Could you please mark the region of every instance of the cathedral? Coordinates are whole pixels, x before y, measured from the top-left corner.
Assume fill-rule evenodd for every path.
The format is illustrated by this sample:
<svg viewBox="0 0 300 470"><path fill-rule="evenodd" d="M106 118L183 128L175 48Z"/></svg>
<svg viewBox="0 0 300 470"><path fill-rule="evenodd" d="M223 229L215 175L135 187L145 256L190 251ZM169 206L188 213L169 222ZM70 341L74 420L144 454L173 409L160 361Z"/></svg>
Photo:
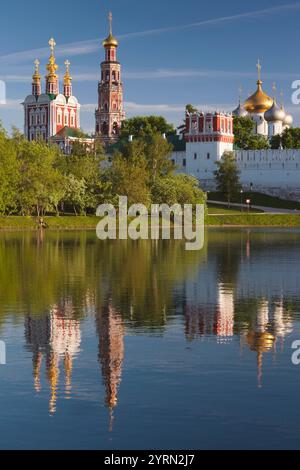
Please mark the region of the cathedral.
<svg viewBox="0 0 300 470"><path fill-rule="evenodd" d="M272 98L267 95L262 89L261 70L261 65L259 60L257 66L258 73L257 90L246 100L244 104L241 104L241 97L238 106L233 112L233 115L245 117L248 116L252 119L255 124L255 133L266 138L271 138L275 135L281 135L285 129L287 129L291 127L293 123L293 118L290 114L286 113L283 104L279 105L278 106L275 94L276 92L276 87L274 83L273 87L274 97Z"/></svg>
<svg viewBox="0 0 300 470"><path fill-rule="evenodd" d="M63 81L63 90L60 94L59 84L58 67L54 53L56 44L53 38L49 41L50 51L50 55L47 67L47 72L44 93L42 87L39 59L35 60L35 69L32 81L32 92L25 100L23 104L24 108L25 123L24 127L25 135L29 141L41 140L49 143L52 138L59 137L63 130L67 128L75 131L80 129L80 105L77 99L73 94L72 85L72 78L70 72L70 61L65 62L66 69Z"/></svg>

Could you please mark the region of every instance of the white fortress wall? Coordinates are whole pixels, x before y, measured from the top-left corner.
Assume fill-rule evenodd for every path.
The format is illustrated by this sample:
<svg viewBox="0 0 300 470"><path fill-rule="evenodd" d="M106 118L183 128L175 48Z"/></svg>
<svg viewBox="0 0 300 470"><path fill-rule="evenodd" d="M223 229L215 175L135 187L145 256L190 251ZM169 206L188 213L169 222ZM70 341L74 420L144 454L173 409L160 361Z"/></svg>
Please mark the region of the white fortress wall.
<svg viewBox="0 0 300 470"><path fill-rule="evenodd" d="M248 185L253 184L253 189L266 187L272 189L280 188L287 191L292 190L300 190L300 150L266 150L248 151L244 150L234 152L238 166L241 172L241 181L243 185Z"/></svg>

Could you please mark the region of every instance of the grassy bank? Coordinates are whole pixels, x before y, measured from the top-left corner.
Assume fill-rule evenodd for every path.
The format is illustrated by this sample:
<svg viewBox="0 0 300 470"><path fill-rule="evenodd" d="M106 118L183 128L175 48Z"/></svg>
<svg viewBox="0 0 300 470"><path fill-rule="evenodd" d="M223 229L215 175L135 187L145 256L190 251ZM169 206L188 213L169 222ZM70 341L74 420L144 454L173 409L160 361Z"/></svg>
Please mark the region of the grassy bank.
<svg viewBox="0 0 300 470"><path fill-rule="evenodd" d="M300 202L282 199L257 192L244 192L242 196L242 202L245 203L246 199L250 198L252 206L260 206L276 208L280 209L284 209L295 210L295 209L300 210ZM227 202L223 194L219 192L208 192L208 202L210 200L214 201ZM241 204L241 195L237 195L231 202Z"/></svg>
<svg viewBox="0 0 300 470"><path fill-rule="evenodd" d="M249 226L258 227L262 226L269 227L300 227L300 215L288 214L271 214L267 213L257 214L243 214L232 214L208 215L207 217L206 224L210 226Z"/></svg>
<svg viewBox="0 0 300 470"><path fill-rule="evenodd" d="M73 216L67 217L45 217L44 220L48 227L48 229L59 230L72 230L91 229L95 229L96 226L99 220L97 217L87 216L88 217L80 216L77 217ZM38 230L38 223L36 218L15 216L8 217L0 217L0 230Z"/></svg>
<svg viewBox="0 0 300 470"><path fill-rule="evenodd" d="M270 227L300 227L300 215L290 214L248 213L237 213L228 211L228 213L216 214L208 214L206 218L206 225L211 226L248 226L259 227L263 226ZM80 216L76 217L70 216L68 217L46 217L44 218L49 230L95 230L95 229L100 218L90 216L86 217ZM36 218L24 217L13 217L0 217L0 231L9 230L38 230L38 224Z"/></svg>
<svg viewBox="0 0 300 470"><path fill-rule="evenodd" d="M208 214L211 215L241 215L242 212L240 208L229 208L226 206L221 206L208 203ZM263 211L255 209L251 209L249 212L252 213L263 213ZM246 207L243 210L244 213L248 212L248 211Z"/></svg>

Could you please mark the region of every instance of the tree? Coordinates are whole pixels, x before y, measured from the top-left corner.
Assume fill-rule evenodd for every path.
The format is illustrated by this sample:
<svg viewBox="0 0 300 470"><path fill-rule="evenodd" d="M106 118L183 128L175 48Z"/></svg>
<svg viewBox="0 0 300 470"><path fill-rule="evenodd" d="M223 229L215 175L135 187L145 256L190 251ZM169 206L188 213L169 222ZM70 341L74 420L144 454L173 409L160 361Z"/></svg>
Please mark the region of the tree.
<svg viewBox="0 0 300 470"><path fill-rule="evenodd" d="M127 159L118 153L114 157L111 168L108 169L106 173L106 182L111 182L112 188L112 194L115 196L127 196L129 205L136 204L144 204L148 207L151 201L150 192L148 184L149 182L149 173L147 169L147 163L145 158L134 157Z"/></svg>
<svg viewBox="0 0 300 470"><path fill-rule="evenodd" d="M229 207L231 201L234 196L238 194L241 190L241 186L239 178L240 174L233 152L225 152L221 160L215 163L218 167L215 172L215 176L217 184L217 189L226 197Z"/></svg>
<svg viewBox="0 0 300 470"><path fill-rule="evenodd" d="M67 203L71 205L75 213L80 212L80 213L95 212L97 206L106 199L107 185L102 184L101 179L101 163L104 159L103 148L98 146L92 153L85 145L79 142L75 142L72 151L72 155L60 155L56 164L62 174L69 178L67 185L68 187L68 194ZM81 192L78 200L75 198L75 194L72 188L76 188L76 183Z"/></svg>
<svg viewBox="0 0 300 470"><path fill-rule="evenodd" d="M199 183L197 179L193 177L181 174L158 178L152 186L152 202L155 204L169 204L167 205L179 204L182 206L185 204L205 204L206 200L205 194L199 187Z"/></svg>
<svg viewBox="0 0 300 470"><path fill-rule="evenodd" d="M187 104L186 107L186 111L191 114L194 113L196 113L198 111L196 107L195 107L191 104ZM183 124L178 127L177 129L179 132L179 133L184 135L186 132L186 121L184 117L184 119Z"/></svg>
<svg viewBox="0 0 300 470"><path fill-rule="evenodd" d="M266 149L270 148L268 140L264 137L259 135L254 134L255 124L250 117L234 116L234 128L235 144L238 148L246 150L255 150Z"/></svg>
<svg viewBox="0 0 300 470"><path fill-rule="evenodd" d="M20 210L23 215L27 215L35 214L39 216L44 214L53 208L51 201L51 197L56 184L60 175L54 164L60 154L57 147L51 147L44 143L40 142L28 142L24 140L19 143L17 149L20 172L17 200Z"/></svg>
<svg viewBox="0 0 300 470"><path fill-rule="evenodd" d="M15 212L17 208L16 201L17 200L19 176L19 163L17 159L17 151L15 143L7 137L8 136L0 124L0 214L7 214Z"/></svg>
<svg viewBox="0 0 300 470"><path fill-rule="evenodd" d="M195 107L191 104L187 104L186 107L186 111L190 113L196 113L198 111L196 107Z"/></svg>
<svg viewBox="0 0 300 470"><path fill-rule="evenodd" d="M171 173L173 170L173 165L170 159L173 147L168 141L159 134L155 134L146 138L145 154L147 162L147 166L150 173L150 177L153 182L155 181L157 177L164 176Z"/></svg>
<svg viewBox="0 0 300 470"><path fill-rule="evenodd" d="M300 149L300 128L292 128L288 129L285 129L282 135L283 136L277 135L273 136L271 140L271 148L274 149L278 149L282 146L285 149Z"/></svg>
<svg viewBox="0 0 300 470"><path fill-rule="evenodd" d="M168 123L167 122L164 117L158 116L138 116L133 118L123 121L121 130L120 134L120 138L124 140L128 140L129 136L132 135L136 138L143 138L146 136L150 136L154 134L173 134L176 132L173 125Z"/></svg>

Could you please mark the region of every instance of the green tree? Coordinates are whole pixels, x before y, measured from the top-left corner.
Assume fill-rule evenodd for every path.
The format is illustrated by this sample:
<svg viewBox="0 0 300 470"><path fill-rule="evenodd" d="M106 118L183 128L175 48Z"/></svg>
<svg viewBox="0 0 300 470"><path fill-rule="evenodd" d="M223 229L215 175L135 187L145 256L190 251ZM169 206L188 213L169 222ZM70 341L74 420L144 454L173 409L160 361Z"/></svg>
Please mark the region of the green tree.
<svg viewBox="0 0 300 470"><path fill-rule="evenodd" d="M7 137L8 136L0 124L0 214L7 214L14 213L17 208L16 203L18 191L19 175L19 163L17 159L17 151L15 143Z"/></svg>
<svg viewBox="0 0 300 470"><path fill-rule="evenodd" d="M95 213L96 207L106 199L107 185L103 185L101 181L101 164L104 159L103 147L97 145L95 151L91 151L83 144L79 142L75 142L72 151L72 155L60 155L56 163L61 174L68 177L73 176L67 183L67 187L68 197L66 203L71 204L76 214L78 211L85 214L89 212ZM77 201L72 189L77 184L80 191L80 195ZM82 192L84 187L84 195Z"/></svg>
<svg viewBox="0 0 300 470"><path fill-rule="evenodd" d="M225 152L221 160L216 162L217 168L215 172L215 176L217 185L217 190L221 192L226 198L230 207L231 199L239 193L241 189L240 178L240 174L233 152Z"/></svg>
<svg viewBox="0 0 300 470"><path fill-rule="evenodd" d="M282 135L283 136L277 135L273 136L271 140L271 148L274 149L278 149L282 146L285 149L300 149L300 128L291 128L289 129L285 129L285 130Z"/></svg>
<svg viewBox="0 0 300 470"><path fill-rule="evenodd" d="M204 204L206 201L205 193L199 188L199 183L197 179L193 177L181 174L158 178L152 186L152 202L155 204L165 204L172 205L177 203L182 206L185 204Z"/></svg>
<svg viewBox="0 0 300 470"><path fill-rule="evenodd" d="M18 189L18 204L23 215L29 214L31 215L35 214L39 216L52 209L51 196L54 188L59 177L59 171L55 168L54 163L58 159L59 150L55 147L51 147L44 143L38 142L28 142L24 140L18 146L18 158L20 171L20 175Z"/></svg>
<svg viewBox="0 0 300 470"><path fill-rule="evenodd" d="M126 120L122 124L120 135L121 139L128 140L129 136L132 135L136 138L143 138L146 136L150 136L157 133L161 134L173 134L176 132L173 125L168 123L167 122L164 117L158 116L139 116Z"/></svg>
<svg viewBox="0 0 300 470"><path fill-rule="evenodd" d="M255 124L250 117L234 116L234 128L235 144L238 148L246 150L255 150L266 149L270 148L268 140L262 136L254 134Z"/></svg>
<svg viewBox="0 0 300 470"><path fill-rule="evenodd" d="M140 203L149 206L151 200L149 186L149 173L147 169L147 163L145 158L135 157L127 159L120 154L115 154L111 167L106 172L106 181L111 182L112 188L112 194L115 196L127 196L129 205Z"/></svg>
<svg viewBox="0 0 300 470"><path fill-rule="evenodd" d="M195 107L191 104L187 104L186 107L186 111L190 113L196 113L198 111L196 107Z"/></svg>
<svg viewBox="0 0 300 470"><path fill-rule="evenodd" d="M146 139L145 154L150 175L152 181L155 181L157 177L163 176L169 174L173 171L173 165L170 159L173 147L162 135L158 134L154 134Z"/></svg>

